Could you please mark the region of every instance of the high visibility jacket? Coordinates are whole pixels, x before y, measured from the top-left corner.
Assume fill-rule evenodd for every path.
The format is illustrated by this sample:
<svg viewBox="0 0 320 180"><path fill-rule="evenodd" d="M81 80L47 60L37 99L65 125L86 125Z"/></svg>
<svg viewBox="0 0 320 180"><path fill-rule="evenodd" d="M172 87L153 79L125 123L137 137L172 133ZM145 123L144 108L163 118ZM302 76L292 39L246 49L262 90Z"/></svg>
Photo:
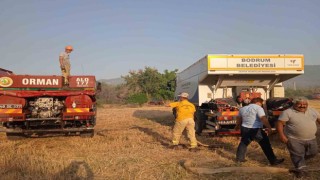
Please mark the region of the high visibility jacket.
<svg viewBox="0 0 320 180"><path fill-rule="evenodd" d="M187 100L182 100L182 101L170 103L170 107L175 108L176 108L176 111L177 115L176 120L179 121L189 118L194 118L194 113L196 110L194 105Z"/></svg>

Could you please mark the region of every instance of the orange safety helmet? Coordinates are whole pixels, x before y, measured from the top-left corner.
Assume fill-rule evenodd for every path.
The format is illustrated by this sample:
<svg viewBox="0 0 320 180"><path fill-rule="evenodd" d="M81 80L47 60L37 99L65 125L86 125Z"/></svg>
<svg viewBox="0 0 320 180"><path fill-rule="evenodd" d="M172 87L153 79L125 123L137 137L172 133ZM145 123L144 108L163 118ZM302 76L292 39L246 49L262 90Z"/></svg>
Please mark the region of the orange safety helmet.
<svg viewBox="0 0 320 180"><path fill-rule="evenodd" d="M73 47L69 45L64 48L67 50L73 50Z"/></svg>

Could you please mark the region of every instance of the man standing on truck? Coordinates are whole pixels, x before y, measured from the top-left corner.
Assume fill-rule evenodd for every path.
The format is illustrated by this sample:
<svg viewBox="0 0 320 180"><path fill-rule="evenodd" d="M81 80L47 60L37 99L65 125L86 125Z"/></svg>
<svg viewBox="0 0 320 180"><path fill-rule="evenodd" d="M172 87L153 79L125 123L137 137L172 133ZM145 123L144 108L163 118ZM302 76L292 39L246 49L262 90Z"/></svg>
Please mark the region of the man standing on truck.
<svg viewBox="0 0 320 180"><path fill-rule="evenodd" d="M175 149L179 149L179 144L180 138L185 128L187 130L187 134L190 141L190 147L189 151L194 152L198 151L197 144L197 142L195 134L195 129L194 114L196 110L194 105L188 101L188 98L189 94L185 92L184 92L179 95L179 101L177 102L170 103L170 104L166 106L169 107L176 108L176 119L175 124L173 130L173 137L172 141L173 145L172 148Z"/></svg>
<svg viewBox="0 0 320 180"><path fill-rule="evenodd" d="M65 52L61 52L59 56L59 61L62 74L62 75L64 79L64 85L68 85L69 83L68 78L70 75L70 71L71 67L69 54L73 51L73 47L69 45L65 47Z"/></svg>
<svg viewBox="0 0 320 180"><path fill-rule="evenodd" d="M277 121L276 126L281 141L287 145L288 150L290 154L291 160L295 168L292 172L294 172L298 178L307 173L303 170L306 168L306 164L305 160L313 157L318 154L318 150L316 137L317 127L316 122L320 123L320 114L316 110L312 108L308 108L308 100L303 97L298 97L293 100L294 105L290 108L282 112Z"/></svg>
<svg viewBox="0 0 320 180"><path fill-rule="evenodd" d="M253 98L250 104L241 108L240 108L235 129L238 131L241 125L241 140L238 147L236 155L236 162L246 162L245 157L248 145L254 140L259 144L268 160L271 165L277 165L283 162L285 159L277 159L274 153L269 140L268 136L272 131L271 127L267 119L263 107L262 109L263 102L263 98ZM267 128L267 133L262 129L263 125Z"/></svg>

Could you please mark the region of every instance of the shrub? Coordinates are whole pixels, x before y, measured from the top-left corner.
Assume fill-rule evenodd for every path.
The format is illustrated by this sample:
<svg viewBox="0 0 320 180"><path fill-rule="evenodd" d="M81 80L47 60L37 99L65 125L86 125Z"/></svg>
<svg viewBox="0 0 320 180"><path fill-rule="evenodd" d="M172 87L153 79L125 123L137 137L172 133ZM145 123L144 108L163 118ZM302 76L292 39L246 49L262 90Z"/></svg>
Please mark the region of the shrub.
<svg viewBox="0 0 320 180"><path fill-rule="evenodd" d="M147 95L143 93L138 93L130 95L127 99L127 103L132 104L137 104L141 105L147 102L148 100Z"/></svg>

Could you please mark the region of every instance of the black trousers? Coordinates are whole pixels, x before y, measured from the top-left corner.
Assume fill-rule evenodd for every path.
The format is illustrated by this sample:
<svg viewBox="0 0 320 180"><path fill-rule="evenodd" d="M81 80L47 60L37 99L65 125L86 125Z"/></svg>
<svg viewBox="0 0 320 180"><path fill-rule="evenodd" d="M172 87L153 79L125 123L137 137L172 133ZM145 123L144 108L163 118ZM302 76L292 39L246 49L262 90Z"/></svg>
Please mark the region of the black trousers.
<svg viewBox="0 0 320 180"><path fill-rule="evenodd" d="M263 130L262 128L248 128L241 126L241 140L238 147L237 151L236 158L238 161L244 161L247 149L247 147L253 140L257 141L270 163L274 162L276 159L276 157L271 146L269 139L267 135Z"/></svg>

